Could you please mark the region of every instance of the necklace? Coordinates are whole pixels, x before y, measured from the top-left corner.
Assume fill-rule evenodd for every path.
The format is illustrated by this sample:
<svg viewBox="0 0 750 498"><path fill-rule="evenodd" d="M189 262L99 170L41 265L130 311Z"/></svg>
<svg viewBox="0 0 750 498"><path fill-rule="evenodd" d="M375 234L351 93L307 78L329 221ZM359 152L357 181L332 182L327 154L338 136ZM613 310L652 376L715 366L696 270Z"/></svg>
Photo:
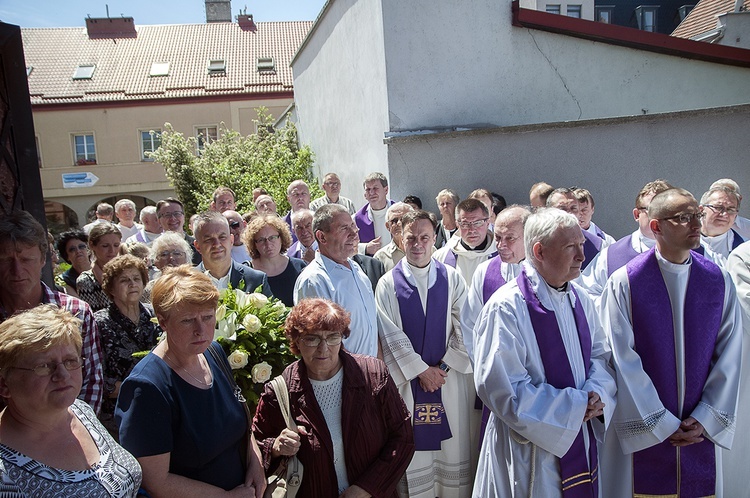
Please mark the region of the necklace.
<svg viewBox="0 0 750 498"><path fill-rule="evenodd" d="M164 351L165 358L169 360L175 366L181 370L194 380L200 384L207 387L210 385L203 380L198 378L193 375L186 369L180 365L174 360ZM200 355L199 357L199 363L203 364L200 362Z"/></svg>

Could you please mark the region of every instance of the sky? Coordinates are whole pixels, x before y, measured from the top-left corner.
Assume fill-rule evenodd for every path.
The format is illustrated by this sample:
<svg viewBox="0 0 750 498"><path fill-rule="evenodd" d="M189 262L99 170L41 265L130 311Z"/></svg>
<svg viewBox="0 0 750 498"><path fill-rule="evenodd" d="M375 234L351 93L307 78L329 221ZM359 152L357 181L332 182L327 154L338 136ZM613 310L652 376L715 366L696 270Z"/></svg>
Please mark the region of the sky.
<svg viewBox="0 0 750 498"><path fill-rule="evenodd" d="M108 5L110 17L120 16L133 17L136 25L157 24L189 24L205 22L205 0L0 0L0 21L25 27L85 27L85 17L103 18L107 16L106 4ZM247 7L247 13L253 15L256 22L277 21L315 20L326 0L232 0L232 19Z"/></svg>

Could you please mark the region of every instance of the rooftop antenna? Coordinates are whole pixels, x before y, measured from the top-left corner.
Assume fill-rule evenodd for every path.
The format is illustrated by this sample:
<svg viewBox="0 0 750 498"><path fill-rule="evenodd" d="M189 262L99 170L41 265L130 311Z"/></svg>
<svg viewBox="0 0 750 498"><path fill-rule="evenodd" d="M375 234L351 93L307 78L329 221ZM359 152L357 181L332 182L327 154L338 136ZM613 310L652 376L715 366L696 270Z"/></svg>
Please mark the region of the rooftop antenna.
<svg viewBox="0 0 750 498"><path fill-rule="evenodd" d="M107 18L110 18L108 4L105 4L106 11L107 15Z"/></svg>

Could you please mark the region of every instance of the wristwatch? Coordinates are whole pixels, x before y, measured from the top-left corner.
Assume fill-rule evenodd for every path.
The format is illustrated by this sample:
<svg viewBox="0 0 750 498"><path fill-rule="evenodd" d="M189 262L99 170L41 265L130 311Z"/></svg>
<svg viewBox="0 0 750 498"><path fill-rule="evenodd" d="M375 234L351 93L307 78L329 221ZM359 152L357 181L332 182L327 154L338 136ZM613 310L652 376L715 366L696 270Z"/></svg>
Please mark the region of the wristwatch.
<svg viewBox="0 0 750 498"><path fill-rule="evenodd" d="M445 372L449 372L451 368L445 363L441 361L439 368Z"/></svg>

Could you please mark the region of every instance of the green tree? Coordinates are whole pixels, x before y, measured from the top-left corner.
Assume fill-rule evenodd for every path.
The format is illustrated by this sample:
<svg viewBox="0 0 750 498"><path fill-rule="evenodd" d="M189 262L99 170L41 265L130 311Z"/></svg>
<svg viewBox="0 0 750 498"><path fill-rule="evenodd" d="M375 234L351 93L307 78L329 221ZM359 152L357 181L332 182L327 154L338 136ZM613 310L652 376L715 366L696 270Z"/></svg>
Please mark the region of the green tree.
<svg viewBox="0 0 750 498"><path fill-rule="evenodd" d="M206 142L202 151L197 153L197 140L175 131L169 123L165 123L160 147L150 155L165 167L166 173L180 200L184 203L186 218L197 212L208 210L213 192L219 186L229 187L235 192L238 212L247 212L253 209L253 188L263 187L276 201L280 214L290 209L286 196L286 188L293 180L302 179L309 183L312 199L323 194L312 174L313 155L308 146L298 147L296 126L288 120L284 128L275 131L272 126L273 119L267 109L259 108L256 123L259 132L245 137L221 125L218 140Z"/></svg>

